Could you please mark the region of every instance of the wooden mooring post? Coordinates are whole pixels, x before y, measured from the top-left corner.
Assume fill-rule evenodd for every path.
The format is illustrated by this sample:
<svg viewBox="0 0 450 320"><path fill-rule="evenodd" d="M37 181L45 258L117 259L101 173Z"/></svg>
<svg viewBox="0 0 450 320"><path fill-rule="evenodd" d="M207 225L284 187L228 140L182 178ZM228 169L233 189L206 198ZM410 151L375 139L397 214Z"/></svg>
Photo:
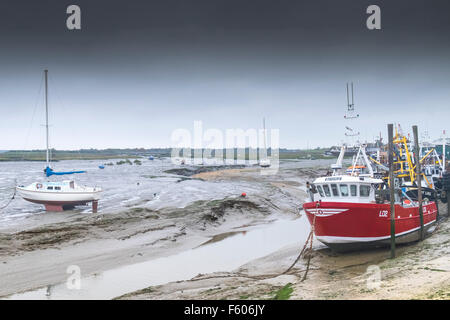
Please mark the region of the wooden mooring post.
<svg viewBox="0 0 450 320"><path fill-rule="evenodd" d="M450 216L450 167L447 167L446 172L444 172L444 189L446 193L447 205L447 213L446 217L449 218Z"/></svg>
<svg viewBox="0 0 450 320"><path fill-rule="evenodd" d="M395 258L395 200L395 189L394 176L393 153L393 124L388 124L388 150L389 172L389 178L390 200L390 218L391 240L391 258Z"/></svg>
<svg viewBox="0 0 450 320"><path fill-rule="evenodd" d="M437 213L436 211L436 221L439 221L440 217L439 208L439 199L437 191L434 192L435 198L436 200L435 201Z"/></svg>
<svg viewBox="0 0 450 320"><path fill-rule="evenodd" d="M419 212L420 220L420 240L424 240L424 226L423 211L422 186L421 184L422 180L421 163L420 165L419 151L418 132L418 128L416 124L412 126L414 138L414 148L415 166L416 180L418 191Z"/></svg>
<svg viewBox="0 0 450 320"><path fill-rule="evenodd" d="M450 189L446 189L448 190L446 191L445 192L447 196L447 218L450 217Z"/></svg>

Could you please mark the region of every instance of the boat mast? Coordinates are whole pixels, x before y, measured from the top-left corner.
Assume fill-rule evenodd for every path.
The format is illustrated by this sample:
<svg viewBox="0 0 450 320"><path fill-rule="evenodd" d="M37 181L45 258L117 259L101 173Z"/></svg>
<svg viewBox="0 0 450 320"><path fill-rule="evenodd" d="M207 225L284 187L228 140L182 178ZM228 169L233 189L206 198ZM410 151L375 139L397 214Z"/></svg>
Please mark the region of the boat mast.
<svg viewBox="0 0 450 320"><path fill-rule="evenodd" d="M263 116L263 124L264 140L264 148L266 153L267 153L266 140L266 134L265 123L265 119Z"/></svg>
<svg viewBox="0 0 450 320"><path fill-rule="evenodd" d="M48 70L44 70L45 80L45 96L46 116L46 162L48 168L49 166L49 134L48 115Z"/></svg>
<svg viewBox="0 0 450 320"><path fill-rule="evenodd" d="M446 132L447 131L443 130L443 162L442 166L443 170L443 173L445 173L446 167Z"/></svg>

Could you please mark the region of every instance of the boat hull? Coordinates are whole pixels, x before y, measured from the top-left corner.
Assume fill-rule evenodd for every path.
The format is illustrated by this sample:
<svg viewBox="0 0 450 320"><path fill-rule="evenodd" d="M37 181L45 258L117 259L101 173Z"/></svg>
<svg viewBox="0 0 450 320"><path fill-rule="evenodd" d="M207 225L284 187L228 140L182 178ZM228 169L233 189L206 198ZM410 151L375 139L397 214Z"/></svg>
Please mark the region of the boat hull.
<svg viewBox="0 0 450 320"><path fill-rule="evenodd" d="M311 225L314 224L314 231L317 239L335 251L342 252L358 250L369 248L388 246L390 245L390 204L364 203L329 202L308 202L303 205L306 214ZM400 205L395 205L395 238L397 244L410 243L420 239L420 218L417 206L408 207L404 207ZM434 231L437 211L434 201L423 205L424 229L425 237Z"/></svg>
<svg viewBox="0 0 450 320"><path fill-rule="evenodd" d="M85 205L92 202L93 203L93 207L97 208L97 204L100 197L100 191L90 192L48 192L42 191L26 190L25 188L17 187L17 192L21 195L24 200L34 203L44 205L47 211L61 211L72 208L79 205Z"/></svg>

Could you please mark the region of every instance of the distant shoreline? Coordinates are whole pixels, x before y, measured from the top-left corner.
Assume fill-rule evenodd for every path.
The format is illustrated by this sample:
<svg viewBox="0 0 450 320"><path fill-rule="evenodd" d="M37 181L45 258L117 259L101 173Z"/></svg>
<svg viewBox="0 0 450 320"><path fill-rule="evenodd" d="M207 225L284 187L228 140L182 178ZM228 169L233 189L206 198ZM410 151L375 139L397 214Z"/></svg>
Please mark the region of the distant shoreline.
<svg viewBox="0 0 450 320"><path fill-rule="evenodd" d="M83 149L75 151L70 150L52 150L51 155L52 161L71 160L100 160L115 159L142 158L151 156L156 158L159 157L171 157L172 149L168 148L160 149L106 149L102 150L92 149ZM297 160L331 159L336 157L324 155L328 148L320 148L322 149L302 150L279 149L279 159L284 160L288 159ZM16 150L4 151L0 151L0 162L11 161L36 161L41 162L46 160L46 154L45 150ZM234 158L241 157L243 151L235 149ZM245 157L247 158L249 154L249 150L245 149ZM192 148L193 157L196 153ZM229 154L225 150L224 155ZM214 157L214 150L211 155ZM268 153L271 154L270 148Z"/></svg>

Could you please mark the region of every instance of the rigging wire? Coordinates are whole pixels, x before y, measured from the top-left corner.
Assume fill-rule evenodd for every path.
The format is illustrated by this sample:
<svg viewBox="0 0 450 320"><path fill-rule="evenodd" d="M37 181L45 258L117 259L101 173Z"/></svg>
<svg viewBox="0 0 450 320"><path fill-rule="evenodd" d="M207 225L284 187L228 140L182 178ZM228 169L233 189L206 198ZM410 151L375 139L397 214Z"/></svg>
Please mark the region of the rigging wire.
<svg viewBox="0 0 450 320"><path fill-rule="evenodd" d="M69 109L66 106L63 102L63 98L62 100L58 93L58 90L53 90L53 93L56 98L57 101L62 108L64 113L64 114L68 114ZM56 88L57 87L51 75L48 75L49 84L54 88ZM81 148L78 148L77 153L78 153L78 157L81 161L82 157L81 152ZM50 154L52 150L53 149L50 149ZM50 97L50 94L49 95Z"/></svg>
<svg viewBox="0 0 450 320"><path fill-rule="evenodd" d="M28 128L26 136L23 150L26 150L27 144L28 146L28 141L31 131L36 113L37 107L39 103L39 97L40 99L43 83L43 77L41 77L41 80L39 88L34 105L34 107L31 119L30 124ZM22 157L21 159L23 162L25 155L26 154L22 153Z"/></svg>

